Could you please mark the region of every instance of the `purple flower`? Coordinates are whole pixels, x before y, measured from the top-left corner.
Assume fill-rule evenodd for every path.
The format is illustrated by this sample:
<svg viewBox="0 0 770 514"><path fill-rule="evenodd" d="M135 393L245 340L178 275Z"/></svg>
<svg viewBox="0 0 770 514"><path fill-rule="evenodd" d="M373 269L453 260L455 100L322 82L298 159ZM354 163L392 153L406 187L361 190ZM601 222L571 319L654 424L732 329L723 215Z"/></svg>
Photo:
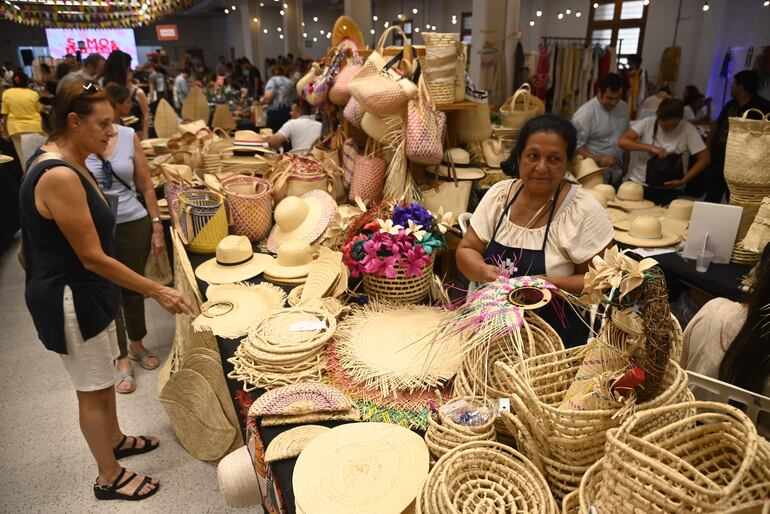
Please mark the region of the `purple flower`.
<svg viewBox="0 0 770 514"><path fill-rule="evenodd" d="M406 207L399 205L394 207L392 218L393 222L404 227L408 227L408 221L411 220L416 224L422 225L423 229L427 231L431 231L433 218L430 213L421 204L413 203Z"/></svg>

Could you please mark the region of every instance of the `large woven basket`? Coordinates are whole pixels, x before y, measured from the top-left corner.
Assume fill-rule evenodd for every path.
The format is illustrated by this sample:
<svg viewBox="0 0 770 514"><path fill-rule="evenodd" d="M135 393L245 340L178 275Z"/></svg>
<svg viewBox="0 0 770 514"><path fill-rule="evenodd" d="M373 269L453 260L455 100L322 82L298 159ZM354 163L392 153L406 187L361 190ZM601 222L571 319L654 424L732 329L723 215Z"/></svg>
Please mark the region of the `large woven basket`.
<svg viewBox="0 0 770 514"><path fill-rule="evenodd" d="M363 288L369 297L401 303L418 303L428 295L433 274L434 252L431 256L430 263L424 266L421 275L407 278L405 270L401 266L396 267L396 278L391 278L365 274L363 278Z"/></svg>
<svg viewBox="0 0 770 514"><path fill-rule="evenodd" d="M500 108L500 112L501 120L503 125L512 129L518 130L528 121L536 116L545 113L545 106L539 98L531 94L531 89L529 84L525 83L509 98L508 98Z"/></svg>
<svg viewBox="0 0 770 514"><path fill-rule="evenodd" d="M422 60L423 71L427 79L427 86L433 101L437 104L455 103L455 83L457 79L457 49L456 44L459 38L459 33L441 33L423 32L422 37L426 44L426 51L425 56Z"/></svg>
<svg viewBox="0 0 770 514"><path fill-rule="evenodd" d="M555 496L559 499L578 488L582 476L590 465L603 456L606 430L619 426L622 420L618 409L588 410L574 410L559 408L585 357L584 347L576 347L561 351L529 358L512 366L499 361L495 364L511 398L511 413L503 413L503 419L516 440L517 445L543 472ZM670 361L662 380L662 393L650 401L635 405L636 412L693 399L687 385L687 375L676 362ZM678 420L679 413L673 411L659 417L649 419L642 427L647 432Z"/></svg>
<svg viewBox="0 0 770 514"><path fill-rule="evenodd" d="M479 441L494 441L496 436L494 422L496 417L492 415L488 421L474 426L465 425L458 423L439 409L435 415L429 416L429 425L425 435L425 440L431 453L434 457L439 458L451 450L466 442ZM484 404L484 399L480 397L451 398L445 405L461 400L476 404Z"/></svg>
<svg viewBox="0 0 770 514"><path fill-rule="evenodd" d="M759 505L770 492L770 444L756 434L756 428L744 413L726 404L707 402L689 402L652 409L633 415L619 427L608 431L606 456L589 469L581 482L579 496L581 512L586 512L591 504L601 512L611 512L620 514L642 512L732 512ZM681 419L650 433L644 427L657 417Z"/></svg>
<svg viewBox="0 0 770 514"><path fill-rule="evenodd" d="M227 199L230 215L230 222L233 234L246 236L253 242L260 241L266 237L272 225L272 209L273 205L270 181L256 177L234 176L223 181L222 190Z"/></svg>
<svg viewBox="0 0 770 514"><path fill-rule="evenodd" d="M201 254L213 253L216 249L217 244L228 234L227 216L223 196L212 191L205 191L194 189L187 189L178 194L178 230L189 251Z"/></svg>
<svg viewBox="0 0 770 514"><path fill-rule="evenodd" d="M770 195L770 180L768 180L767 171L770 167L770 115L766 115L757 109L749 109L740 117L729 118L729 130L726 147L724 171L724 176L732 195L734 189L746 202L752 198L758 203L766 196ZM756 120L747 118L751 112L759 114L763 119Z"/></svg>

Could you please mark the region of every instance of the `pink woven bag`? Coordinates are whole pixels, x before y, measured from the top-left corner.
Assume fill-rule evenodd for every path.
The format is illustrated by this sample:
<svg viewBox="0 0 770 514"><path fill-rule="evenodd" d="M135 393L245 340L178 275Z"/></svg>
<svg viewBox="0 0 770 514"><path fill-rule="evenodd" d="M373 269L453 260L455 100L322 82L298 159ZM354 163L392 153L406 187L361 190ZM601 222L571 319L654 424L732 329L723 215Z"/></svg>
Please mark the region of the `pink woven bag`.
<svg viewBox="0 0 770 514"><path fill-rule="evenodd" d="M419 95L414 99L410 100L407 115L405 150L407 159L418 164L429 165L440 164L443 157L443 142L446 123L446 116L444 112L436 111L424 80L420 78L418 85Z"/></svg>
<svg viewBox="0 0 770 514"><path fill-rule="evenodd" d="M378 156L374 150L370 151L370 143L367 143L367 147L365 153L356 157L349 195L349 200L354 203L358 197L372 205L381 201L383 197L383 192L385 181L385 177L388 164L382 157Z"/></svg>
<svg viewBox="0 0 770 514"><path fill-rule="evenodd" d="M346 105L351 98L351 94L348 85L348 81L361 69L361 60L356 51L352 50L353 54L348 63L339 71L329 92L328 97L329 101L334 104L340 106Z"/></svg>
<svg viewBox="0 0 770 514"><path fill-rule="evenodd" d="M348 102L344 109L343 114L346 119L354 126L360 129L362 127L361 123L365 112L359 104L355 98L351 97Z"/></svg>
<svg viewBox="0 0 770 514"><path fill-rule="evenodd" d="M360 152L353 139L349 138L344 143L342 148L343 160L342 167L344 172L343 179L346 188L350 188L356 161L360 153Z"/></svg>
<svg viewBox="0 0 770 514"><path fill-rule="evenodd" d="M235 176L222 181L222 189L227 200L230 217L231 233L246 236L253 242L258 242L265 238L268 234L272 225L272 214L273 208L272 187L270 182L262 178L245 176Z"/></svg>

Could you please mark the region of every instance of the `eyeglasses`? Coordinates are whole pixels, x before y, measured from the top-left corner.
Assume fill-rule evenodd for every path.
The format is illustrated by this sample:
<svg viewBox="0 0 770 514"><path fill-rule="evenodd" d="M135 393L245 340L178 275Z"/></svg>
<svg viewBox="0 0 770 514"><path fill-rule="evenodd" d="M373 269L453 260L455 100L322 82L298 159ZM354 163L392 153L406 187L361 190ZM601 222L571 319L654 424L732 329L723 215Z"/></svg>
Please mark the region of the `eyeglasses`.
<svg viewBox="0 0 770 514"><path fill-rule="evenodd" d="M104 176L102 180L102 186L108 190L112 188L113 182L113 178L114 172L112 167L110 161L106 160L99 156L102 164L102 169Z"/></svg>

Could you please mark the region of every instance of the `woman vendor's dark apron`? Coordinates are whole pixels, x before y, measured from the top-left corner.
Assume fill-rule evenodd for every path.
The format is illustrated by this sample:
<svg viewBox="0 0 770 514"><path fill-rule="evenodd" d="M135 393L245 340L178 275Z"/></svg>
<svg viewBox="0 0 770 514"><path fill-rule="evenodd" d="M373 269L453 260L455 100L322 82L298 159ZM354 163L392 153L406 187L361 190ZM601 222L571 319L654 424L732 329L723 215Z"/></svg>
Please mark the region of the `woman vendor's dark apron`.
<svg viewBox="0 0 770 514"><path fill-rule="evenodd" d="M506 204L484 253L485 262L492 265L498 265L502 262L503 267L511 270L514 277L524 276L547 275L545 250L557 203L557 199L561 189L561 184L555 192L546 227L542 247L538 250L531 250L504 246L496 241L495 237L501 225L508 215L511 207L523 189L518 190L512 198ZM538 315L551 325L561 337L565 347L572 347L585 343L588 335L588 329L586 325L568 304L562 300L556 299L551 302L561 302L560 308L563 313L561 319L553 305L548 305L536 311Z"/></svg>

